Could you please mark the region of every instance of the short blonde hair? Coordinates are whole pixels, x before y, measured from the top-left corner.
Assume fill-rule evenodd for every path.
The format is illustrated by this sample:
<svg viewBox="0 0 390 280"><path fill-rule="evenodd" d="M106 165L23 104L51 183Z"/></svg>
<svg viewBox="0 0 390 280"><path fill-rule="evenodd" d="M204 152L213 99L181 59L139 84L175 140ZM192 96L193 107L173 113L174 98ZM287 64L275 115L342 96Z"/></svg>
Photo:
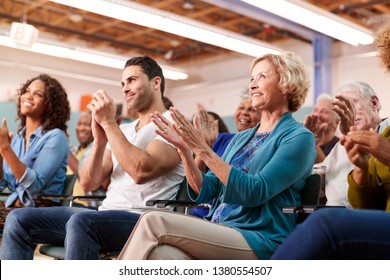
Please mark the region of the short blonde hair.
<svg viewBox="0 0 390 280"><path fill-rule="evenodd" d="M280 54L267 54L257 58L252 62L250 69L252 71L255 65L261 61L266 60L270 62L274 65L279 76L279 88L287 92L286 96L288 100L289 106L289 111L295 112L304 104L310 85L310 80L306 68L304 64L299 56L291 52L284 52Z"/></svg>
<svg viewBox="0 0 390 280"><path fill-rule="evenodd" d="M377 54L381 61L384 65L386 67L387 71L390 71L390 22L386 23L388 24L385 24L378 29L376 33L376 38L375 38L377 50Z"/></svg>

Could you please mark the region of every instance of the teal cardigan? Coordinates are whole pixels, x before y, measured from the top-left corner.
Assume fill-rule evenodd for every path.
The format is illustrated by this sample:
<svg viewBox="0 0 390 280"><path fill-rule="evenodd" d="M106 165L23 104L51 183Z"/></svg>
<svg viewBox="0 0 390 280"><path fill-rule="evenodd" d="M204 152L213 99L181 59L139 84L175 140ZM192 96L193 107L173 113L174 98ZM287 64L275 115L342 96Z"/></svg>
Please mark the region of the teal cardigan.
<svg viewBox="0 0 390 280"><path fill-rule="evenodd" d="M301 124L294 120L290 111L284 115L254 156L250 165L249 174L233 167L230 172L227 185L223 185L212 171L203 175L203 184L198 196L187 186L190 198L196 202L207 202L215 198L215 202L206 219L210 219L219 204L220 195L224 194L223 202L238 205L221 224L235 229L240 232L260 259L269 259L278 246L289 234L294 229L296 217L282 213L282 208L287 205L300 205L300 193L304 186L305 180L310 174L316 157L315 146L315 139L312 133ZM222 157L226 162L230 163L235 154L250 141L258 129L260 124L255 127L241 132L232 139Z"/></svg>

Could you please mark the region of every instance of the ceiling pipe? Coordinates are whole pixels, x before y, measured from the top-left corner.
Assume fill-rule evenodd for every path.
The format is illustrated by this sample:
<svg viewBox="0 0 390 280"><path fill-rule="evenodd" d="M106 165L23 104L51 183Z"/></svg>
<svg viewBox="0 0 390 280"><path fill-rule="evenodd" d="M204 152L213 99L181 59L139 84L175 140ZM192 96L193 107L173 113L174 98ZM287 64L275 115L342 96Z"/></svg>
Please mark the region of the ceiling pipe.
<svg viewBox="0 0 390 280"><path fill-rule="evenodd" d="M376 1L372 1L363 3L357 3L345 4L341 5L338 7L331 10L330 12L337 14L344 13L346 13L352 10L363 8L370 7L375 5L384 4L390 3L390 0L374 0Z"/></svg>
<svg viewBox="0 0 390 280"><path fill-rule="evenodd" d="M261 9L253 6L241 1L233 0L200 0L207 3L213 5L229 10L265 23L269 24L296 34L298 34L311 40L316 37L320 35L320 33L290 21L286 19Z"/></svg>

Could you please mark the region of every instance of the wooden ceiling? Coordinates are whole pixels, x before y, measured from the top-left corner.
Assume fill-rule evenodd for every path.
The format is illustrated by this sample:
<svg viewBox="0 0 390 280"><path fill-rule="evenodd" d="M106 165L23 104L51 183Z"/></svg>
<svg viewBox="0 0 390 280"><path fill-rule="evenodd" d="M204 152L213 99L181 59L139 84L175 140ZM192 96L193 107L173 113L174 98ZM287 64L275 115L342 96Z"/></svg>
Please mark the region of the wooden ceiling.
<svg viewBox="0 0 390 280"><path fill-rule="evenodd" d="M227 50L160 31L101 16L50 2L46 0L1 0L0 7L0 27L6 27L15 21L19 22L24 21L35 26L42 33L49 33L54 34L58 40L73 43L82 41L92 48L109 48L116 52L123 54L146 54L173 66L180 66L192 62L206 59L228 52ZM248 36L270 43L274 43L293 38L310 43L310 39L305 37L297 32L278 28L268 23L239 14L234 11L210 4L213 1L187 0L136 0L135 2L176 14ZM327 0L307 0L311 3L370 29L374 31L382 22L390 20L390 1L344 0L333 1ZM83 1L94 1L92 0L79 0Z"/></svg>

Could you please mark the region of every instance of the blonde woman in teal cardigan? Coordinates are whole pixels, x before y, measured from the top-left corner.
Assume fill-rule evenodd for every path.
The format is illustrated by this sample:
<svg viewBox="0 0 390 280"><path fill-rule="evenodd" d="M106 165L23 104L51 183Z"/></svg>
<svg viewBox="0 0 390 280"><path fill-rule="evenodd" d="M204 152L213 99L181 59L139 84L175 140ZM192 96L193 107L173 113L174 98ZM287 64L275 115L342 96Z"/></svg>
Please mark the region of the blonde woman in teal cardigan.
<svg viewBox="0 0 390 280"><path fill-rule="evenodd" d="M261 112L261 121L256 127L238 133L229 144L222 158L215 154L195 129L177 109L170 108L175 124L171 124L159 113L152 115L152 120L159 128L157 133L177 147L184 164L190 198L196 202L207 202L214 198L214 204L208 216L204 219L163 211L149 211L141 217L128 241L120 254L119 259L268 259L281 242L295 227L295 218L282 213L283 206L300 203L300 192L304 186L305 180L310 174L315 158L315 140L313 134L292 118L292 112L298 110L305 100L309 84L306 72L300 58L290 52L277 55L269 54L255 59L251 66L251 75L250 92L252 100L252 106ZM205 175L199 170L193 158L193 152L212 170Z"/></svg>

